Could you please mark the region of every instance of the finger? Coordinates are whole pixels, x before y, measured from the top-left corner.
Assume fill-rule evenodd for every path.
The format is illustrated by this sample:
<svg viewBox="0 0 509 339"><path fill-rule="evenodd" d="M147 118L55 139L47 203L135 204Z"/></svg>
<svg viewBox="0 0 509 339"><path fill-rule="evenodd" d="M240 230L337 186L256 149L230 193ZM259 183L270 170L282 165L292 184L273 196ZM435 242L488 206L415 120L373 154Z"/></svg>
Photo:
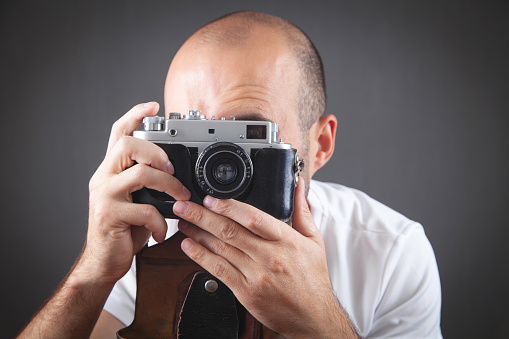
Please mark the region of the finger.
<svg viewBox="0 0 509 339"><path fill-rule="evenodd" d="M259 247L259 237L229 218L212 212L206 208L196 203L185 201L178 201L173 205L173 210L175 214L193 224L208 232L224 242L244 252L249 255L253 254Z"/></svg>
<svg viewBox="0 0 509 339"><path fill-rule="evenodd" d="M142 164L136 164L123 172L115 176L111 180L111 195L116 196L124 194L127 195L144 187L150 188L162 192L166 193L172 197L179 200L188 200L191 198L191 194L188 189L184 187L182 183L172 175Z"/></svg>
<svg viewBox="0 0 509 339"><path fill-rule="evenodd" d="M213 253L199 243L189 238L187 238L182 241L181 246L182 250L193 260L214 276L219 279L234 291L240 289L238 288L246 283L246 277L225 259Z"/></svg>
<svg viewBox="0 0 509 339"><path fill-rule="evenodd" d="M160 243L165 240L167 229L167 223L163 217L154 206L145 204L134 204L125 202L120 204L118 207L118 213L121 217L121 221L126 225L130 225L143 227L150 231L155 240Z"/></svg>
<svg viewBox="0 0 509 339"><path fill-rule="evenodd" d="M107 153L122 136L131 135L142 123L144 117L152 116L156 115L159 109L159 104L156 102L146 102L148 103L139 104L135 106L113 124L109 139Z"/></svg>
<svg viewBox="0 0 509 339"><path fill-rule="evenodd" d="M137 253L146 245L149 240L152 234L153 233L146 228L144 227L133 226L132 228L131 226L131 235L133 242L133 254Z"/></svg>
<svg viewBox="0 0 509 339"><path fill-rule="evenodd" d="M180 231L190 238L199 243L213 253L224 258L234 266L238 270L242 272L246 277L250 266L249 264L252 260L248 255L236 248L222 241L208 232L192 224L185 220L179 220L178 227Z"/></svg>
<svg viewBox="0 0 509 339"><path fill-rule="evenodd" d="M123 136L116 143L106 156L102 165L104 170L111 174L117 174L132 166L136 162L164 171L170 174L174 174L174 168L164 150L153 143L149 141L135 138L130 136Z"/></svg>
<svg viewBox="0 0 509 339"><path fill-rule="evenodd" d="M301 177L295 191L294 206L294 210L292 218L292 225L294 229L306 237L321 237L319 232L314 222L305 194L305 189L306 184Z"/></svg>
<svg viewBox="0 0 509 339"><path fill-rule="evenodd" d="M285 231L292 230L286 224L252 206L233 199L228 199L224 200L214 198L210 196L206 196L203 201L203 206L217 213L233 220L242 225L253 233L264 239L272 241L278 241L282 239L282 235Z"/></svg>

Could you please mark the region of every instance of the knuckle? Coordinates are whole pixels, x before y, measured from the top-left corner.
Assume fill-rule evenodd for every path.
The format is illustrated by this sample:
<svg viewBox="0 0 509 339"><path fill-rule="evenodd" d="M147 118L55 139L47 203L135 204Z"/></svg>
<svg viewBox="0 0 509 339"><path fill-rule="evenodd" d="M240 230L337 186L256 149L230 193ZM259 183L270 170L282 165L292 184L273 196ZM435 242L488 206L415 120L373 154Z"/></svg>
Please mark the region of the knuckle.
<svg viewBox="0 0 509 339"><path fill-rule="evenodd" d="M135 177L133 178L140 179L146 177L147 171L146 166L142 164L138 164L134 166L133 165L131 172L131 174Z"/></svg>
<svg viewBox="0 0 509 339"><path fill-rule="evenodd" d="M219 278L225 274L226 269L226 265L222 261L218 261L215 265L212 274L218 278Z"/></svg>
<svg viewBox="0 0 509 339"><path fill-rule="evenodd" d="M124 119L122 118L120 118L113 123L111 130L111 134L114 135L123 135L124 133L125 126Z"/></svg>
<svg viewBox="0 0 509 339"><path fill-rule="evenodd" d="M274 236L276 241L277 240L281 240L283 237L283 229L280 227L274 227L273 230Z"/></svg>
<svg viewBox="0 0 509 339"><path fill-rule="evenodd" d="M227 200L222 200L220 199L215 207L216 212L223 215L228 216L232 214L233 207L229 199Z"/></svg>
<svg viewBox="0 0 509 339"><path fill-rule="evenodd" d="M201 225L204 218L203 214L200 210L191 207L188 212L187 214L189 219L191 219L195 225Z"/></svg>
<svg viewBox="0 0 509 339"><path fill-rule="evenodd" d="M89 195L89 202L91 206L93 206L97 205L100 207L104 206L103 205L103 201L106 196L105 188L102 186L95 186L94 188L90 190Z"/></svg>
<svg viewBox="0 0 509 339"><path fill-rule="evenodd" d="M110 217L111 205L111 204L107 202L102 202L104 203L97 204L92 207L91 208L91 214L93 218L96 223L101 224L105 223L108 218Z"/></svg>
<svg viewBox="0 0 509 339"><path fill-rule="evenodd" d="M113 132L118 130L119 129L122 122L121 118L117 120L112 124L112 126L111 131Z"/></svg>
<svg viewBox="0 0 509 339"><path fill-rule="evenodd" d="M224 254L227 250L227 245L225 242L218 240L216 241L214 241L212 245L212 249L215 254Z"/></svg>
<svg viewBox="0 0 509 339"><path fill-rule="evenodd" d="M246 226L252 231L256 233L257 230L261 229L265 221L264 215L261 213L253 213L249 218Z"/></svg>
<svg viewBox="0 0 509 339"><path fill-rule="evenodd" d="M239 233L239 229L237 225L231 222L224 222L220 227L219 233L219 237L227 241L236 239Z"/></svg>
<svg viewBox="0 0 509 339"><path fill-rule="evenodd" d="M267 291L270 291L272 288L272 279L267 275L260 275L256 281L252 283L247 292L247 297L250 303L256 305L265 300L267 295Z"/></svg>
<svg viewBox="0 0 509 339"><path fill-rule="evenodd" d="M200 250L193 251L191 254L191 258L195 261L199 263L202 261L205 256L205 251L202 249L198 249Z"/></svg>
<svg viewBox="0 0 509 339"><path fill-rule="evenodd" d="M288 273L288 269L286 265L282 259L277 256L272 258L269 261L269 267L270 271L275 273L276 274L284 274Z"/></svg>
<svg viewBox="0 0 509 339"><path fill-rule="evenodd" d="M132 138L129 136L123 135L117 142L118 147L122 150L125 150L129 148L132 141Z"/></svg>
<svg viewBox="0 0 509 339"><path fill-rule="evenodd" d="M310 247L303 248L298 245L298 239L294 239L293 242L290 238L289 241L285 241L283 247L286 251L286 253L292 253L296 255L300 254L304 251L310 250Z"/></svg>
<svg viewBox="0 0 509 339"><path fill-rule="evenodd" d="M146 219L153 219L157 217L157 213L158 213L157 209L152 205L150 205L146 204L148 205L143 205L143 207L141 209L142 216Z"/></svg>
<svg viewBox="0 0 509 339"><path fill-rule="evenodd" d="M104 180L105 176L102 170L104 162L97 168L97 169L93 175L90 179L88 184L89 192L91 192L99 188L101 184Z"/></svg>
<svg viewBox="0 0 509 339"><path fill-rule="evenodd" d="M274 284L274 280L272 276L267 274L263 274L265 275L262 275L259 281L259 283L257 291L259 296L263 299L266 295L266 291L273 289Z"/></svg>

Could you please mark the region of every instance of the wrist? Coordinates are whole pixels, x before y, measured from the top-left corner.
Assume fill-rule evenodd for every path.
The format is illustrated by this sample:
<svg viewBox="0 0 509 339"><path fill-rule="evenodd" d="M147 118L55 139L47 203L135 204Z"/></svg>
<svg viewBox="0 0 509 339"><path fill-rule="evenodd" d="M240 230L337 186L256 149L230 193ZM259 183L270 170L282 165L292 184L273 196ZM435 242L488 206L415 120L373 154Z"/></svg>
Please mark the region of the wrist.
<svg viewBox="0 0 509 339"><path fill-rule="evenodd" d="M315 303L308 314L312 315L312 319L308 319L306 328L302 329L298 332L287 335L284 337L295 339L314 337L321 338L359 338L354 326L351 322L348 316L331 290L329 296L320 303Z"/></svg>
<svg viewBox="0 0 509 339"><path fill-rule="evenodd" d="M82 253L69 274L66 281L69 286L75 288L80 288L86 286L94 286L101 290L111 290L119 278L113 276L103 268L106 266L95 260L89 260L84 252Z"/></svg>
<svg viewBox="0 0 509 339"><path fill-rule="evenodd" d="M326 323L331 324L328 326L321 326L321 333L323 338L334 338L338 337L343 338L350 338L355 339L359 338L354 326L337 298L332 294L329 305L327 314Z"/></svg>

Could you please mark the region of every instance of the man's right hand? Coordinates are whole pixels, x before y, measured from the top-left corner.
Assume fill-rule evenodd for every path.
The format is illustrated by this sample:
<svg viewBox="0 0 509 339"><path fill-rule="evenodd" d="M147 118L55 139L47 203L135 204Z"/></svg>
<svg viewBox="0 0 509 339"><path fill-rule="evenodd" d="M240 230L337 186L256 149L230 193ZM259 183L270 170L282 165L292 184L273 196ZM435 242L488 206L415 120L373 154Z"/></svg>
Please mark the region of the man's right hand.
<svg viewBox="0 0 509 339"><path fill-rule="evenodd" d="M130 268L133 257L145 244L151 234L158 243L165 240L167 225L164 219L154 206L133 203L131 193L145 187L151 188L168 194L178 200L190 200L191 193L173 176L174 168L163 150L151 142L132 137L132 133L141 125L144 117L153 116L158 112L159 106L155 101L136 106L113 124L105 158L91 179L89 185L89 222L86 245L76 268L80 271L84 270L89 278L96 282L113 283L122 277Z"/></svg>
<svg viewBox="0 0 509 339"><path fill-rule="evenodd" d="M131 193L144 187L164 192L178 200L190 200L191 193L173 176L174 169L165 152L153 143L132 137L132 132L140 126L144 117L155 115L160 107L156 102L136 105L113 125L105 158L90 181L89 187L90 193L89 201L90 205L88 230L86 243L81 256L71 271L62 282L47 303L38 311L20 334L19 338L68 338L89 338L113 285L129 270L134 255L144 246L151 234L159 243L164 240L167 227L165 220L155 207L149 205L132 203ZM93 337L104 337L104 334L113 335L122 325L118 320L104 311L98 326L94 332Z"/></svg>

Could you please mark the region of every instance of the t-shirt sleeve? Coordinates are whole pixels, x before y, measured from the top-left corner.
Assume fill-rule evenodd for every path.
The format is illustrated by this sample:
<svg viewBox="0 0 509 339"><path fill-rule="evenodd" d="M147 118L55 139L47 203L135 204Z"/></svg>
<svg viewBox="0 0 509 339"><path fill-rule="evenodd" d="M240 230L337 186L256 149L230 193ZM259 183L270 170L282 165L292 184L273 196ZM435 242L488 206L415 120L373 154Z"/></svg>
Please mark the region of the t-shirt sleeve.
<svg viewBox="0 0 509 339"><path fill-rule="evenodd" d="M367 338L442 338L440 326L441 306L441 291L439 275L434 253L421 225L416 223L407 226L396 239L388 255L381 283L382 294L373 319L373 326Z"/></svg>
<svg viewBox="0 0 509 339"><path fill-rule="evenodd" d="M134 259L130 270L116 283L105 304L104 309L119 320L126 326L129 326L132 322L134 318L136 291L136 280L135 261Z"/></svg>

